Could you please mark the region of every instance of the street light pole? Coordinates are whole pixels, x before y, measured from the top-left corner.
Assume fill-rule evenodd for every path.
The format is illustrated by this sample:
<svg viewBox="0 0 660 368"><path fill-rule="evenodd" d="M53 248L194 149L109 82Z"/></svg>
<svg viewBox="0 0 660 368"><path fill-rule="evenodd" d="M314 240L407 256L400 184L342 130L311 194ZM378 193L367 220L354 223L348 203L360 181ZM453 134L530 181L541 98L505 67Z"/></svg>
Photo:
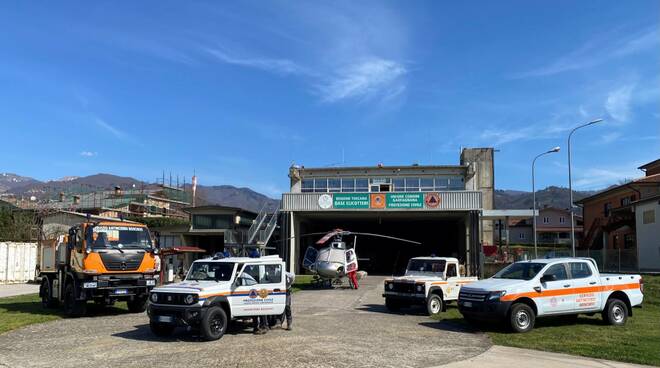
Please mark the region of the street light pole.
<svg viewBox="0 0 660 368"><path fill-rule="evenodd" d="M535 259L539 258L538 257L537 248L537 214L535 182L535 163L538 158L544 155L552 153L559 152L561 147L556 147L546 152L542 153L538 155L533 159L532 166L532 181L533 203L533 235L534 251Z"/></svg>
<svg viewBox="0 0 660 368"><path fill-rule="evenodd" d="M572 257L575 257L576 253L575 248L575 231L574 210L573 212L574 205L572 185L572 178L571 155L571 138L573 133L577 130L581 128L589 126L604 121L600 118L591 121L585 124L579 126L575 128L569 133L568 140L568 167L569 187L570 205L569 212L570 210L571 231Z"/></svg>

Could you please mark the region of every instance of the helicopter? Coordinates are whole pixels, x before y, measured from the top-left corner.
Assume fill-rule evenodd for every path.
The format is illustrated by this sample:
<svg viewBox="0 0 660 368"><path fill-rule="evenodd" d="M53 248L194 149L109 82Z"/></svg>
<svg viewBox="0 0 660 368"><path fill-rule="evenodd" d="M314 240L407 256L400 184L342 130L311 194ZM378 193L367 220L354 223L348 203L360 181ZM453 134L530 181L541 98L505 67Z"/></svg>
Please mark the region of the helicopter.
<svg viewBox="0 0 660 368"><path fill-rule="evenodd" d="M349 286L353 289L358 289L358 258L356 253L357 235L385 238L420 245L421 243L415 241L379 234L355 232L339 229L335 229L326 233L312 233L301 235L300 237L319 235L325 234L315 244L315 246L311 246L306 249L303 260L303 267L312 273L317 284L342 285L344 278L348 278ZM343 238L353 234L353 243L351 248L349 248ZM325 244L332 239L329 245ZM315 247L320 245L320 250Z"/></svg>

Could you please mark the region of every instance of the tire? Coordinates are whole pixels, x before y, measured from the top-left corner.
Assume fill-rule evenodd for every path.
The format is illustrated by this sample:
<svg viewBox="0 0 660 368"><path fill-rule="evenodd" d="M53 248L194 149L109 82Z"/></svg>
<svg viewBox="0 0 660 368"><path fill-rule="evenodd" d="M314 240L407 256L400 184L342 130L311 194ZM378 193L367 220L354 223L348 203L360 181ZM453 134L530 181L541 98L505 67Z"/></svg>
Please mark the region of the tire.
<svg viewBox="0 0 660 368"><path fill-rule="evenodd" d="M622 326L626 323L628 315L628 309L626 304L619 299L613 298L608 300L606 304L605 309L602 313L602 317L604 321L611 325L618 326Z"/></svg>
<svg viewBox="0 0 660 368"><path fill-rule="evenodd" d="M57 299L52 298L52 294L51 290L52 284L51 280L47 277L44 277L41 285L40 292L42 303L43 308L52 308L57 306Z"/></svg>
<svg viewBox="0 0 660 368"><path fill-rule="evenodd" d="M526 304L522 303L515 303L511 308L509 315L509 321L511 329L515 332L522 333L528 332L532 330L534 326L535 320L535 314L531 307Z"/></svg>
<svg viewBox="0 0 660 368"><path fill-rule="evenodd" d="M222 308L218 306L210 307L201 322L200 329L205 340L210 341L217 340L221 338L224 334L227 328L227 317L225 312Z"/></svg>
<svg viewBox="0 0 660 368"><path fill-rule="evenodd" d="M436 316L440 315L442 312L444 307L442 297L436 294L430 294L427 300L427 309L429 316L433 317Z"/></svg>
<svg viewBox="0 0 660 368"><path fill-rule="evenodd" d="M173 332L175 328L175 326L173 325L160 323L151 321L150 324L150 328L153 334L160 337L166 337L170 336Z"/></svg>
<svg viewBox="0 0 660 368"><path fill-rule="evenodd" d="M136 297L135 299L127 301L127 306L130 313L142 313L146 310L147 306L147 301L148 301L147 297L143 297L139 298Z"/></svg>
<svg viewBox="0 0 660 368"><path fill-rule="evenodd" d="M386 308L391 311L399 311L401 308L401 303L398 301L391 298L386 298L385 301Z"/></svg>
<svg viewBox="0 0 660 368"><path fill-rule="evenodd" d="M86 301L79 301L75 299L75 292L73 284L70 281L65 288L64 297L64 314L68 317L79 317L85 315L86 311Z"/></svg>

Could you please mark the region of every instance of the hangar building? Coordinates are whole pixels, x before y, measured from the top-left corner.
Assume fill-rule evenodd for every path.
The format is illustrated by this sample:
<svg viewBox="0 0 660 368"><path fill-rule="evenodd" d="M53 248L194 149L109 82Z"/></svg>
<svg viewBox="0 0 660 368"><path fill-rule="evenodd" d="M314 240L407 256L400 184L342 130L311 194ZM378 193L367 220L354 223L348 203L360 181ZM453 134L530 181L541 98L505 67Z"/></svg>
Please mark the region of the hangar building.
<svg viewBox="0 0 660 368"><path fill-rule="evenodd" d="M494 209L494 152L492 148L467 148L462 150L459 165L432 165L308 168L294 165L289 169L290 192L283 194L281 206L282 215L281 236L284 242L281 252L294 272L300 272L304 251L320 237L303 235L338 229L395 236L422 242L420 246L381 238L358 236L356 251L360 260L360 268L372 274L395 274L403 271L409 258L423 255L456 256L470 274L480 274L481 244L493 244L493 220L483 214Z"/></svg>

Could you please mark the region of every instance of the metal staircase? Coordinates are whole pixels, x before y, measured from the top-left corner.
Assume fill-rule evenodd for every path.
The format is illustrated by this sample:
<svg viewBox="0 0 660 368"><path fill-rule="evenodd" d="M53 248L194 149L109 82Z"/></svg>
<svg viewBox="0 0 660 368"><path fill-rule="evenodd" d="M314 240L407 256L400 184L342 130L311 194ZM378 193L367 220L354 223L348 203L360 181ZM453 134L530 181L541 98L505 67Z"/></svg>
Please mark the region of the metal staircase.
<svg viewBox="0 0 660 368"><path fill-rule="evenodd" d="M277 222L280 211L279 205L275 208L271 205L265 204L260 211L248 231L248 238L247 244L254 245L266 245L277 227Z"/></svg>

